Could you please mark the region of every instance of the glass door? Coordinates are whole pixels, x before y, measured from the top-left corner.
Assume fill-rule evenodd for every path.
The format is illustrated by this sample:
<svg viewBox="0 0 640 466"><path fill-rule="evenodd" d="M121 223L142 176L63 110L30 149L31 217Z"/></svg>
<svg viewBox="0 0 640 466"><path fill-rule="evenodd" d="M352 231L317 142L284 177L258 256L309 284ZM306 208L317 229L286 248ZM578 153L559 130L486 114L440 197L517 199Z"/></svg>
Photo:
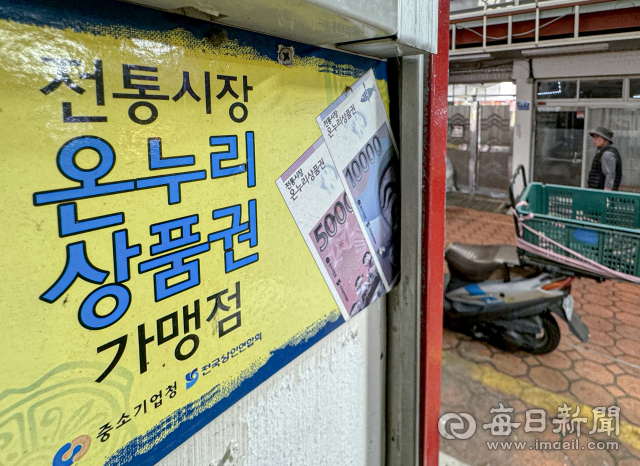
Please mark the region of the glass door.
<svg viewBox="0 0 640 466"><path fill-rule="evenodd" d="M536 114L535 131L534 169L533 174L534 181L581 187L585 121L585 108L554 107L552 108L538 107Z"/></svg>

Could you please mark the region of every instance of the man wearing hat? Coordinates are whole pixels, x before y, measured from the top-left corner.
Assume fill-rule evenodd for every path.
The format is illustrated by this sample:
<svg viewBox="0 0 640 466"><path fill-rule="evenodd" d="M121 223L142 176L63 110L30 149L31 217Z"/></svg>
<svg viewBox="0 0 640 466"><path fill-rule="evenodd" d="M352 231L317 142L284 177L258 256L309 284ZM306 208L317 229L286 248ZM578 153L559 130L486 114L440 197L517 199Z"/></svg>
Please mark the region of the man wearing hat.
<svg viewBox="0 0 640 466"><path fill-rule="evenodd" d="M618 151L613 145L613 132L605 127L598 127L596 130L589 133L592 137L596 149L596 154L593 160L588 179L588 187L593 189L618 190L622 176L622 165L620 155Z"/></svg>

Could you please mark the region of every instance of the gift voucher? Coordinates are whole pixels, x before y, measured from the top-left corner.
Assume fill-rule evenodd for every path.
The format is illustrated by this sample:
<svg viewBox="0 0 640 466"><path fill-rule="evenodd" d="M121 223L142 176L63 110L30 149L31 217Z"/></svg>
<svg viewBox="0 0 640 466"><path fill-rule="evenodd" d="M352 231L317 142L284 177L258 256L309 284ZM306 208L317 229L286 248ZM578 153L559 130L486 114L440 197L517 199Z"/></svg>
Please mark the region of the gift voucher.
<svg viewBox="0 0 640 466"><path fill-rule="evenodd" d="M400 271L399 250L399 206L398 160L396 144L390 129L388 119L373 71L369 70L316 118L325 142L343 184L370 249L374 252L373 260L381 272L381 277L387 291L394 285Z"/></svg>
<svg viewBox="0 0 640 466"><path fill-rule="evenodd" d="M344 189L338 173L323 138L319 138L276 182L288 207L346 321L386 292L372 252L366 240L354 211L353 205Z"/></svg>

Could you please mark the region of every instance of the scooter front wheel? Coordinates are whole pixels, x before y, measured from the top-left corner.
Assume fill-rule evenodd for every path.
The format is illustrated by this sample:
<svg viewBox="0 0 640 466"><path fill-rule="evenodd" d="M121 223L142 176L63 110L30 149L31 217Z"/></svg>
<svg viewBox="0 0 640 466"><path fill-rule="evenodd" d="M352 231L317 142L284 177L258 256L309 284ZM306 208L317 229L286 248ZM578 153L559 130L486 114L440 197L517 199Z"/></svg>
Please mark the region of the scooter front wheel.
<svg viewBox="0 0 640 466"><path fill-rule="evenodd" d="M519 350L528 352L534 354L545 354L550 352L557 348L560 342L561 335L559 327L555 319L548 311L539 316L542 323L542 330L537 334L531 334L519 333L512 335L508 332L501 333L495 336L501 341L496 341L496 346L511 350Z"/></svg>

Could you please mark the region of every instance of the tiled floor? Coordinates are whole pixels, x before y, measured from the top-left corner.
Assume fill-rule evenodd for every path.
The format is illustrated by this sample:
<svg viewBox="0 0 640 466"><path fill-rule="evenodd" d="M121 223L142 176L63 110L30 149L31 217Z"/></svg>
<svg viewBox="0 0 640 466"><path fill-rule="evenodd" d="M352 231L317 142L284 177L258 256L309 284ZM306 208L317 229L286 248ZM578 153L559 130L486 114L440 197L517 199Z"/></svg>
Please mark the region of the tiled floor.
<svg viewBox="0 0 640 466"><path fill-rule="evenodd" d="M503 213L507 211L508 198L494 198L487 196L476 194L469 194L453 191L446 194L446 201L448 206L455 206L483 211Z"/></svg>
<svg viewBox="0 0 640 466"><path fill-rule="evenodd" d="M611 281L597 283L592 280L581 279L575 281L572 287L576 310L590 329L590 342L582 343L570 332L564 322L559 322L562 333L561 345L551 354L535 356L524 353L506 353L487 344L445 329L443 347L442 412L468 412L478 420L478 432L469 440L441 440L441 450L474 466L501 465L640 466L640 287ZM511 216L447 206L446 240L480 244L514 244L514 226ZM551 422L564 402L573 407L572 415L580 405L580 417L586 413L590 421L582 427L578 451L538 451L534 441L561 441L560 434L550 432L558 425ZM598 433L588 434L592 429L591 408L620 406L621 433L617 438ZM491 408L497 408L499 402L514 409L512 417L523 424L509 436L492 436L489 429L483 429L482 424L491 422L495 414L490 413ZM528 408L544 408L547 412L547 429L542 433L527 433L523 431L525 412ZM525 440L529 442L525 451L502 450L490 451L486 441ZM589 450L589 440L619 441L619 450ZM575 432L564 440L575 438Z"/></svg>

